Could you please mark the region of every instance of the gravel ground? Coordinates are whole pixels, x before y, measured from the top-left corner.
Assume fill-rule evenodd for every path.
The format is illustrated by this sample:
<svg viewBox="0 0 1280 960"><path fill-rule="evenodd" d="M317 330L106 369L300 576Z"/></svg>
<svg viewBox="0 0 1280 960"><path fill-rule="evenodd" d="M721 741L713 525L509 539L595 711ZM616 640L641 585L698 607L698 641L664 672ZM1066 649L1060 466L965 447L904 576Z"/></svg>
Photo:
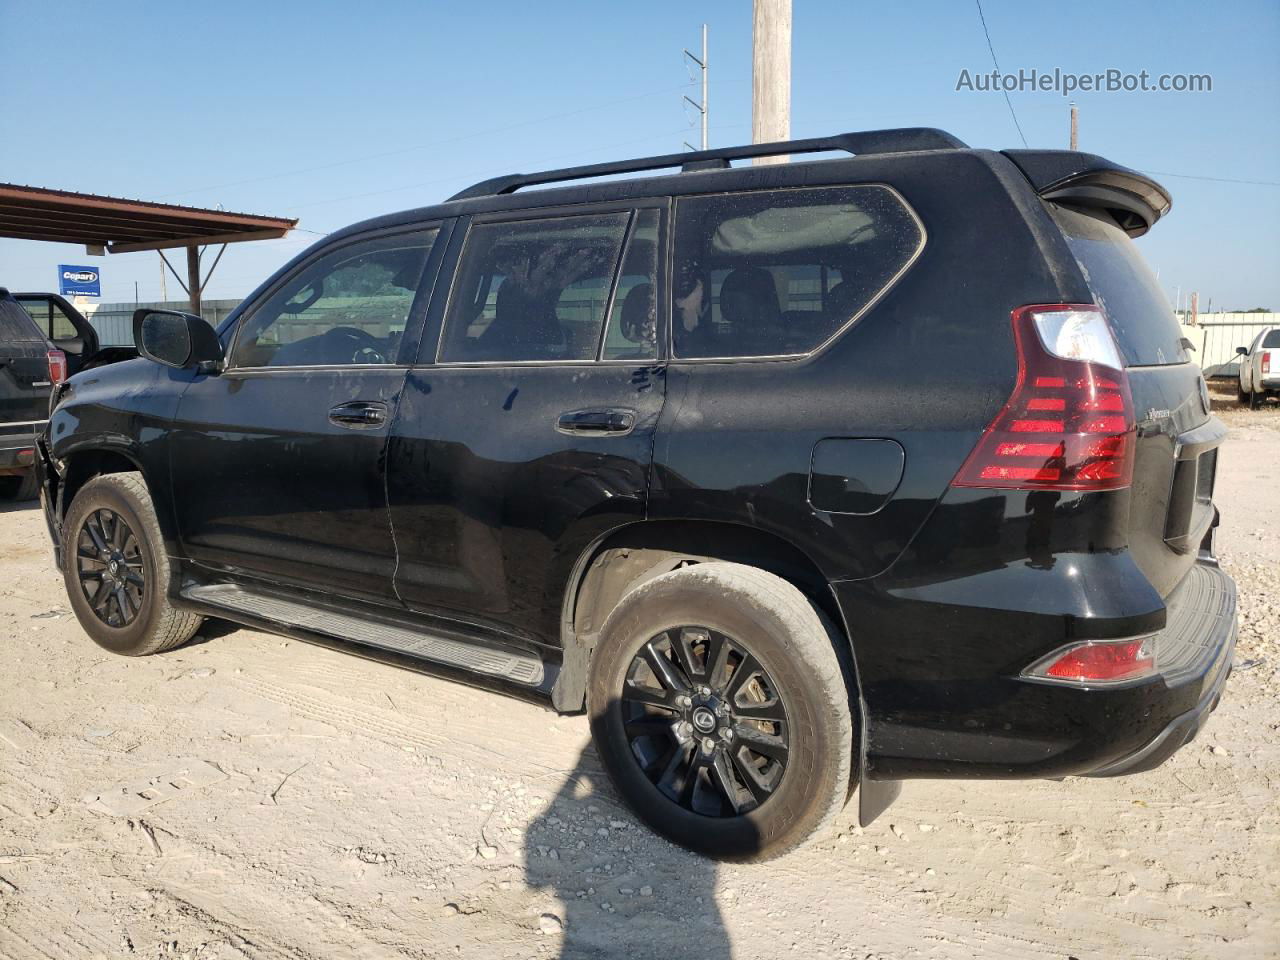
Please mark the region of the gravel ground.
<svg viewBox="0 0 1280 960"><path fill-rule="evenodd" d="M863 832L846 809L829 836L764 866L717 866L653 837L629 815L601 774L583 718L560 718L535 706L212 621L193 645L141 661L112 657L90 644L71 617L35 509L0 512L0 634L9 644L0 678L0 958L110 958L640 957L835 958L1246 958L1280 955L1280 408L1252 413L1219 399L1233 434L1222 455L1217 499L1224 514L1220 550L1241 591L1241 631L1236 669L1220 708L1199 739L1158 770L1129 778L1054 782L910 782L886 816Z"/></svg>

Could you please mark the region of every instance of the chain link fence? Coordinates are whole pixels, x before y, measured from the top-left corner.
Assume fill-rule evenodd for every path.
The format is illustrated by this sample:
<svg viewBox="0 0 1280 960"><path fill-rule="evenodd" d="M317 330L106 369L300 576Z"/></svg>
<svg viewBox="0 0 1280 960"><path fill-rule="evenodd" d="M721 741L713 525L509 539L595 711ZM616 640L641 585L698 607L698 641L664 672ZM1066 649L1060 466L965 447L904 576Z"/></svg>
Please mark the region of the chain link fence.
<svg viewBox="0 0 1280 960"><path fill-rule="evenodd" d="M79 305L79 309L84 313L97 333L102 347L115 346L130 346L134 344L132 320L135 309L142 308L172 310L190 312L189 301L180 301L127 303L106 303L98 305ZM242 301L238 299L204 301L201 313L204 320L216 328Z"/></svg>

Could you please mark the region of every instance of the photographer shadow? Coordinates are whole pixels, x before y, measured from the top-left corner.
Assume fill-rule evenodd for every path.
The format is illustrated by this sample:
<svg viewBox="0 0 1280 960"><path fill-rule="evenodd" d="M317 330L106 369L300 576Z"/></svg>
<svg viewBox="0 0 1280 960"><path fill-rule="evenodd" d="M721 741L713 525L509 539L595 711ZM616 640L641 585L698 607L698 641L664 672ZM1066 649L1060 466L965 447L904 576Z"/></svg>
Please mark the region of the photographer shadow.
<svg viewBox="0 0 1280 960"><path fill-rule="evenodd" d="M715 897L716 863L670 843L653 833L625 807L603 769L592 746L587 747L551 802L531 824L526 834L525 859L528 886L548 890L559 900L559 906L544 913L540 921L544 933L562 935L560 959L608 957L725 960L732 956L729 941Z"/></svg>

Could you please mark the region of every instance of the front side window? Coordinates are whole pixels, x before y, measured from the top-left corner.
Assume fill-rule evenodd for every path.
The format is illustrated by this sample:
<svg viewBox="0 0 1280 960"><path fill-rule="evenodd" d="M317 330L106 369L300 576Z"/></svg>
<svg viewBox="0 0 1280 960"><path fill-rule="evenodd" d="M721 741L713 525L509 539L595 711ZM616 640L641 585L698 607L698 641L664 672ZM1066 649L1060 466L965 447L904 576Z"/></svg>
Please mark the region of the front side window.
<svg viewBox="0 0 1280 960"><path fill-rule="evenodd" d="M596 359L616 273L632 216L630 211L474 225L468 234L448 307L440 355L441 362L509 362L591 360Z"/></svg>
<svg viewBox="0 0 1280 960"><path fill-rule="evenodd" d="M231 365L242 367L280 367L317 365L394 364L436 232L431 229L358 241L336 249L303 268L244 319L233 349Z"/></svg>
<svg viewBox="0 0 1280 960"><path fill-rule="evenodd" d="M885 187L870 185L691 197L679 200L676 215L672 324L674 351L676 358L723 358L803 355L826 342L887 288L917 254L924 239L920 226L897 194Z"/></svg>

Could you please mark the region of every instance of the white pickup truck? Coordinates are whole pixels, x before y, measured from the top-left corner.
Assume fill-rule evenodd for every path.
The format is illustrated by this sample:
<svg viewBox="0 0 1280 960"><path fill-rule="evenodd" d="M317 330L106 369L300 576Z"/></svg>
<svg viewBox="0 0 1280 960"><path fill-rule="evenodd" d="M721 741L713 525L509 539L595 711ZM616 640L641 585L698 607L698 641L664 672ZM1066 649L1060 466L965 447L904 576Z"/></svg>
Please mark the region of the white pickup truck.
<svg viewBox="0 0 1280 960"><path fill-rule="evenodd" d="M1249 347L1238 347L1236 352L1241 358L1239 373L1239 402L1255 409L1270 396L1280 396L1280 327L1273 327L1260 332Z"/></svg>

